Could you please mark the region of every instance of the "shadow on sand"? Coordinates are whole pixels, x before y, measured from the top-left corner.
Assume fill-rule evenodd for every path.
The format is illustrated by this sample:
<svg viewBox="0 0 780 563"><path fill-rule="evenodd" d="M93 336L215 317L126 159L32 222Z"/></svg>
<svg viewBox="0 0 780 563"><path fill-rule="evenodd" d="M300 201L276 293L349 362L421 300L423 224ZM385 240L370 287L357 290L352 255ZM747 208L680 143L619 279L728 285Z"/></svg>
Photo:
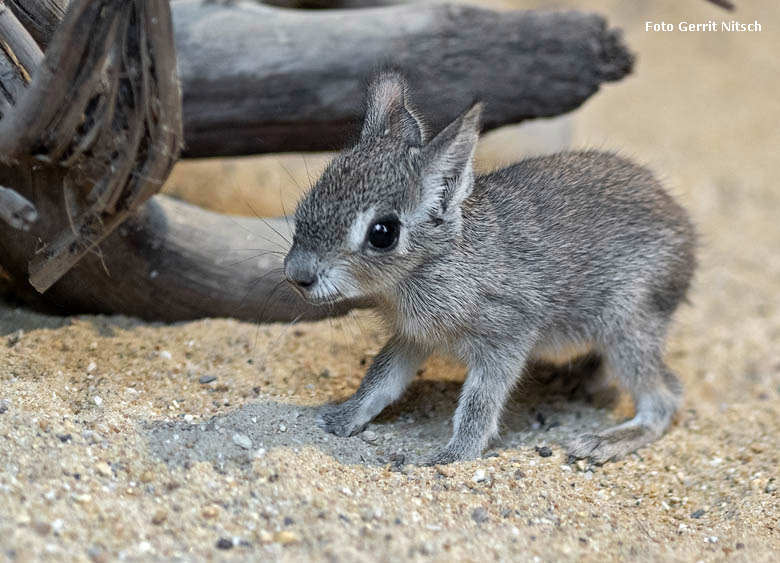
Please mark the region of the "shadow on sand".
<svg viewBox="0 0 780 563"><path fill-rule="evenodd" d="M254 401L202 423L188 423L182 420L149 422L144 429L153 455L169 464L187 467L198 461L209 461L219 470L225 470L228 465L247 465L257 455L276 447L317 448L343 464L381 465L390 462L398 464L417 463L448 440L461 383L456 381L433 381L417 379L402 400L385 410L368 428L373 434L344 438L328 434L316 426L317 408L273 401ZM599 379L599 360L587 356L565 366L536 365L530 368L526 383L514 394L504 413L500 437L485 454L506 449L560 444L582 432L609 425L610 421L607 409L614 403L618 393L614 387L606 387L595 395L588 392Z"/></svg>

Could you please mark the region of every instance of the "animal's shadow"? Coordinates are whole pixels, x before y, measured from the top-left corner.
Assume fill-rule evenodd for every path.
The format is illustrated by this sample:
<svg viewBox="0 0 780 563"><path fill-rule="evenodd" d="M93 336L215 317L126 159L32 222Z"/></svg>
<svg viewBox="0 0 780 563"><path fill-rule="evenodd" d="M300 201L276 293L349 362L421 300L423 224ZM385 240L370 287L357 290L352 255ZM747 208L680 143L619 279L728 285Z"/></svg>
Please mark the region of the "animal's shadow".
<svg viewBox="0 0 780 563"><path fill-rule="evenodd" d="M382 465L389 462L399 465L419 462L448 440L452 429L451 423L462 382L417 379L402 400L385 410L362 434L347 438L330 435L318 428L316 422L318 408L271 401L260 401L247 404L204 423L191 424L184 421L151 422L144 427L153 455L170 464L188 466L197 461L209 461L219 470L226 470L228 465L244 465L273 448L283 446L295 448L314 447L346 464ZM485 454L509 448L525 448L541 445L557 446L580 433L609 425L608 408L618 396L613 387L592 396L588 390L599 377L599 361L587 356L565 366L536 365L531 368L522 387L516 391L505 410L500 437Z"/></svg>

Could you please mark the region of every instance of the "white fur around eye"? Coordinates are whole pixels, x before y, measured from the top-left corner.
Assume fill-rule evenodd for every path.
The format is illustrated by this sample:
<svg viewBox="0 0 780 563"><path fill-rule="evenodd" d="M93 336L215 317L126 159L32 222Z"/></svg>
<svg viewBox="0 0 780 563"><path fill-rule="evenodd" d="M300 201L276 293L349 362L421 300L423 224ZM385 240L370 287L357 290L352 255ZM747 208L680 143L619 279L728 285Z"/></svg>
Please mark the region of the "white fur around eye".
<svg viewBox="0 0 780 563"><path fill-rule="evenodd" d="M351 250L356 252L360 250L363 246L367 232L372 220L374 219L375 211L372 207L357 216L350 229L347 242Z"/></svg>

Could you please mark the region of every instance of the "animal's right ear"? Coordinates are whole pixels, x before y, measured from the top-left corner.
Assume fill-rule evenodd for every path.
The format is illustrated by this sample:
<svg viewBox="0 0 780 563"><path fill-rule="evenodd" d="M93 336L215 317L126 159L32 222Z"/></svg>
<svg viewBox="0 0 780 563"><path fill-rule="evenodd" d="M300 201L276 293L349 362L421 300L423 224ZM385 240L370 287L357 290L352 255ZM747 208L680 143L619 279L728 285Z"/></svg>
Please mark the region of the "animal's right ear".
<svg viewBox="0 0 780 563"><path fill-rule="evenodd" d="M398 71L383 71L376 76L371 83L368 90L366 115L361 137L366 138L375 136L401 138L409 147L421 147L424 142L425 131L422 123L409 103L407 93L408 89L405 78Z"/></svg>
<svg viewBox="0 0 780 563"><path fill-rule="evenodd" d="M476 102L443 130L423 148L421 154L424 163L422 173L422 207L432 216L445 219L459 216L461 204L468 198L472 191L474 179L473 166L474 155L479 135L482 103Z"/></svg>

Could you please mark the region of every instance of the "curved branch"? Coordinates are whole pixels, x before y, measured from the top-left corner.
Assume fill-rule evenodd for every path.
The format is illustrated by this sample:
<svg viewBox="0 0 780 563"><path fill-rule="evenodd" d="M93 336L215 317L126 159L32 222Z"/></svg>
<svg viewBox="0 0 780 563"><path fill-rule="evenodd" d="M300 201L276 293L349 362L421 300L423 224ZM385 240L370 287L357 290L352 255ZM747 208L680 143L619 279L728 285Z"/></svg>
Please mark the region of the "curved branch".
<svg viewBox="0 0 780 563"><path fill-rule="evenodd" d="M30 281L38 291L45 291L160 189L179 153L181 140L181 106L169 5L166 0L73 0L28 88L0 123L0 159L8 165L31 169L31 158L57 169L61 177L42 189L65 196L58 209L45 216L45 220L60 229L49 234L30 257L29 269ZM19 61L5 53L5 60L19 65Z"/></svg>

